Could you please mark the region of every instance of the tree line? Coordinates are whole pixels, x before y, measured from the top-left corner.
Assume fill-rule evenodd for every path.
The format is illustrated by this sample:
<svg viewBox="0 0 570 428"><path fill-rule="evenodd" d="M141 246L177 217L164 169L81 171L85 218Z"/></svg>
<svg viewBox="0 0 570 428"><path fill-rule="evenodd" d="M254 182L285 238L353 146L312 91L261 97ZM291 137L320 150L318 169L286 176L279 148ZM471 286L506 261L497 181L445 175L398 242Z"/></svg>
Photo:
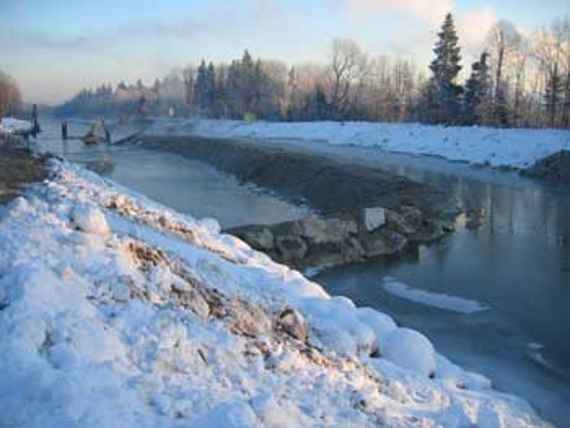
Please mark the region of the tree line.
<svg viewBox="0 0 570 428"><path fill-rule="evenodd" d="M22 111L22 97L18 86L13 78L0 70L0 117L11 116L16 115Z"/></svg>
<svg viewBox="0 0 570 428"><path fill-rule="evenodd" d="M293 121L330 120L359 120L392 122L415 121L434 124L527 127L570 127L570 20L566 17L529 36L522 35L509 21L497 21L487 36L484 48L469 70L463 66L460 42L452 15L448 13L441 27L433 51L434 57L427 70L421 69L413 60L386 56L371 57L350 39L333 39L327 64L301 64L290 66L280 61L256 59L246 50L240 58L228 63L201 62L198 67L190 66L175 70L147 87L140 81L135 85L120 84L114 89L107 84L93 90L84 90L58 109L61 114L133 111L162 114L175 110L177 115L235 119L252 118Z"/></svg>

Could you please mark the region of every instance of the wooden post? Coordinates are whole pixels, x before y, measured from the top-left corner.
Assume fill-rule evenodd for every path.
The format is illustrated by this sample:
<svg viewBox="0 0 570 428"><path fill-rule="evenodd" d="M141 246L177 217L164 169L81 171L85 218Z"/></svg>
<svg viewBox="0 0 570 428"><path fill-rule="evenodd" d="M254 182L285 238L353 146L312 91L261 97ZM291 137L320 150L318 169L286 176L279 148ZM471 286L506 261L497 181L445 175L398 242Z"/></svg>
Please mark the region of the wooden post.
<svg viewBox="0 0 570 428"><path fill-rule="evenodd" d="M62 138L63 140L67 140L68 138L68 125L67 121L63 121L61 125Z"/></svg>

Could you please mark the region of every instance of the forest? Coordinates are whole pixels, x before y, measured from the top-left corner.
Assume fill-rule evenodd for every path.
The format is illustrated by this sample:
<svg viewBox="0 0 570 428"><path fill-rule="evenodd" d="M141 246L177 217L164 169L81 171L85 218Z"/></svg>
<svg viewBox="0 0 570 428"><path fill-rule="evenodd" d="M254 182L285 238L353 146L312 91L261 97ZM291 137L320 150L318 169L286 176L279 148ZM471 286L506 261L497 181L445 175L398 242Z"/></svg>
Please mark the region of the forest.
<svg viewBox="0 0 570 428"><path fill-rule="evenodd" d="M306 121L323 120L348 121L418 122L450 125L512 127L570 127L570 21L568 17L557 19L548 27L527 35L520 33L513 24L505 20L498 21L487 35L485 45L477 61L467 66L463 62L461 46L453 16L448 13L439 31L433 50L433 59L428 68L419 67L414 59L383 55L372 57L351 39L335 39L331 42L328 63L305 63L290 66L279 60L254 58L247 49L240 58L227 63L215 63L204 60L197 66L191 65L171 71L168 75L147 86L140 80L135 84L120 83L116 86L105 84L94 89L83 89L73 98L56 109L58 115L154 114L240 119L261 119L279 121Z"/></svg>

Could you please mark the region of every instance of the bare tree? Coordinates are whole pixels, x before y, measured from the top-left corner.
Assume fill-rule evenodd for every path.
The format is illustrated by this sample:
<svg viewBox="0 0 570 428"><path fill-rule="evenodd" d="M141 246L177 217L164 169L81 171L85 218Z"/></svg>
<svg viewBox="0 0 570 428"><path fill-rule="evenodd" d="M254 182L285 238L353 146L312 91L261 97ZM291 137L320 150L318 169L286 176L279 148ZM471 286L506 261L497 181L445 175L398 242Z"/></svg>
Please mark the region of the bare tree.
<svg viewBox="0 0 570 428"><path fill-rule="evenodd" d="M365 76L368 70L368 57L354 41L349 39L334 39L332 44L331 59L328 78L329 104L333 115L337 118L341 117L347 110L350 104L351 88L360 82Z"/></svg>

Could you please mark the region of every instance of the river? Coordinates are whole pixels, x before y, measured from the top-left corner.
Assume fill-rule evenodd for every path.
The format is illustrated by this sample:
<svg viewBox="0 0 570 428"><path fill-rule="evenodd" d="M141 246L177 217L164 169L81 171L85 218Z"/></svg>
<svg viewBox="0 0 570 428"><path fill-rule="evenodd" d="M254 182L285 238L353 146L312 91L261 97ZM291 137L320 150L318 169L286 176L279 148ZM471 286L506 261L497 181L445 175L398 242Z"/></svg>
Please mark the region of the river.
<svg viewBox="0 0 570 428"><path fill-rule="evenodd" d="M484 224L475 230L467 228L462 218L458 219L456 233L433 245L420 247L419 251L396 260L377 261L327 270L314 278L332 294L348 296L358 304L377 308L392 315L400 324L417 329L429 337L439 351L461 365L490 377L497 389L525 397L543 417L562 427L570 420L570 227L570 190L549 186L524 178L513 172L489 170L432 158L385 153L373 148L343 147L297 141L273 141L265 143L332 157L348 157L356 164L380 166L405 176L449 189L460 206L469 209L483 209ZM40 142L41 147L76 162L95 167L115 181L181 211L197 217L216 217L224 227L246 224L280 222L305 215L310 211L305 207L297 207L270 193L246 186L202 163L167 153L146 150L139 146L107 146L85 147L78 141L60 142L56 124L50 123ZM388 275L414 288L466 298L488 305L491 309L471 314L461 314L416 303L391 294L381 285Z"/></svg>

